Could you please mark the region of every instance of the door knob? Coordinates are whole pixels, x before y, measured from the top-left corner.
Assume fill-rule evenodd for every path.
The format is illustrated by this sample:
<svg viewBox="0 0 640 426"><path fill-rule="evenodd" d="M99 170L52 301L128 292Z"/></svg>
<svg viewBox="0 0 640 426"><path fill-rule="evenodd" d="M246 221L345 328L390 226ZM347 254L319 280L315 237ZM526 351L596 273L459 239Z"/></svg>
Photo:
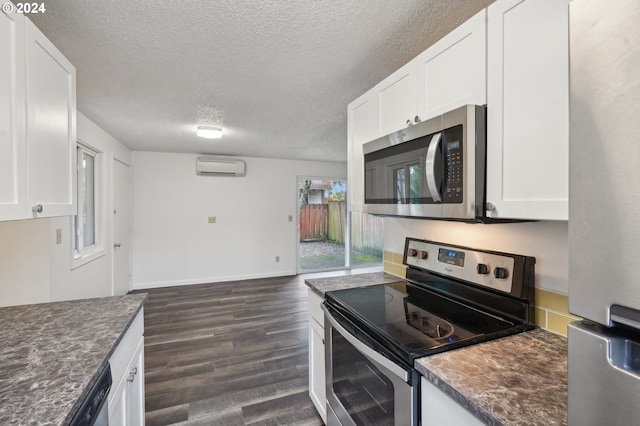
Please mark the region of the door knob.
<svg viewBox="0 0 640 426"><path fill-rule="evenodd" d="M114 243L114 248L119 248L121 247L121 243Z"/></svg>

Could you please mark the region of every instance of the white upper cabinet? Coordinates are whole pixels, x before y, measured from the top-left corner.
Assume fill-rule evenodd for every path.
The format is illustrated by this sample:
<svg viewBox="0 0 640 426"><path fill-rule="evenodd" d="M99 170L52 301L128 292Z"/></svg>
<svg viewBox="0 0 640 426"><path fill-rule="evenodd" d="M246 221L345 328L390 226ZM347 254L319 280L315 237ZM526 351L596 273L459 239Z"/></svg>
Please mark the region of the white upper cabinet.
<svg viewBox="0 0 640 426"><path fill-rule="evenodd" d="M482 10L411 61L382 81L373 90L377 107L378 125L374 137L383 136L429 118L467 104L485 105L486 101L486 10Z"/></svg>
<svg viewBox="0 0 640 426"><path fill-rule="evenodd" d="M26 210L26 159L25 132L24 112L25 70L25 17L20 14L7 14L3 12L0 15L0 166L0 220L24 219Z"/></svg>
<svg viewBox="0 0 640 426"><path fill-rule="evenodd" d="M75 68L27 18L20 14L7 14L2 12L0 19L0 220L10 220L68 215L73 215L75 210L74 174L76 134L76 79Z"/></svg>
<svg viewBox="0 0 640 426"><path fill-rule="evenodd" d="M414 60L416 66L417 100L417 114L421 120L425 120L467 104L484 105L486 101L486 10L482 10L450 33L437 42Z"/></svg>
<svg viewBox="0 0 640 426"><path fill-rule="evenodd" d="M28 191L29 205L34 217L48 217L74 214L74 176L76 133L76 77L75 68L37 28L33 23L27 20L27 89L26 93L27 113L27 134L29 186Z"/></svg>
<svg viewBox="0 0 640 426"><path fill-rule="evenodd" d="M402 67L379 83L373 90L374 101L377 107L377 122L378 126L372 138L380 137L404 128L413 123L417 112L416 106L417 101L416 80L416 63L412 61ZM406 123L409 119L410 123Z"/></svg>
<svg viewBox="0 0 640 426"><path fill-rule="evenodd" d="M347 188L349 211L362 211L364 199L364 161L362 147L363 144L375 138L375 130L378 128L376 110L376 100L371 90L348 105L348 188Z"/></svg>
<svg viewBox="0 0 640 426"><path fill-rule="evenodd" d="M506 218L552 220L568 220L568 141L569 131L568 108L568 0L500 0L488 7L487 150L487 202L494 206L494 210L487 213L491 218Z"/></svg>
<svg viewBox="0 0 640 426"><path fill-rule="evenodd" d="M348 105L348 190L350 211L361 211L364 200L364 171L362 145L370 141L465 104L485 104L486 97L486 11L483 10L414 59L383 80L372 89Z"/></svg>

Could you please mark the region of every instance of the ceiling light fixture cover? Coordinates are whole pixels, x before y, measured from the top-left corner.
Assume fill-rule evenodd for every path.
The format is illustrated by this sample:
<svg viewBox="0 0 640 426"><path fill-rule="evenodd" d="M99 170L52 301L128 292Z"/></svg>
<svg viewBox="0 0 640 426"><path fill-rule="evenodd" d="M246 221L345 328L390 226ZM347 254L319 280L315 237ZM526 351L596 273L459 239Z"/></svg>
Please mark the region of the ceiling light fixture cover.
<svg viewBox="0 0 640 426"><path fill-rule="evenodd" d="M198 126L197 131L197 135L204 138L211 139L217 139L222 137L222 128L215 126Z"/></svg>

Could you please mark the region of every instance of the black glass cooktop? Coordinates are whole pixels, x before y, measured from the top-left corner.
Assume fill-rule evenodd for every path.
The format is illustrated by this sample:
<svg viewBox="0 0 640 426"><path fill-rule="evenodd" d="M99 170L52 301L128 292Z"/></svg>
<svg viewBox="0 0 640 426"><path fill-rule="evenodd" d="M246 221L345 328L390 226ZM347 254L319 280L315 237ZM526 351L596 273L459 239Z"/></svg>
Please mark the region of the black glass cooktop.
<svg viewBox="0 0 640 426"><path fill-rule="evenodd" d="M410 365L417 358L515 333L530 328L528 325L507 321L460 302L455 301L406 280L394 283L334 291L326 293L326 303L334 315L337 311L351 327L359 329L358 334L366 333L376 345L380 345Z"/></svg>

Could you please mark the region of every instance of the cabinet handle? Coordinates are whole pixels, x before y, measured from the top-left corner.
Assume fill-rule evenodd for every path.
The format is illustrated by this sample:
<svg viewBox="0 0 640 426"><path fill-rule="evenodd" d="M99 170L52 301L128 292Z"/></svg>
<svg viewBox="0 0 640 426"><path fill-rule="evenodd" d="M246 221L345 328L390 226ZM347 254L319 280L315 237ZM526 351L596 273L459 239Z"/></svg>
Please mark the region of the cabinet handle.
<svg viewBox="0 0 640 426"><path fill-rule="evenodd" d="M416 124L421 122L421 120L419 116L417 114L414 119L414 123L416 123Z"/></svg>
<svg viewBox="0 0 640 426"><path fill-rule="evenodd" d="M409 119L406 120L406 125L409 126L410 126L414 123Z"/></svg>
<svg viewBox="0 0 640 426"><path fill-rule="evenodd" d="M128 382L133 382L137 373L137 367L134 367L130 372L130 373L127 379Z"/></svg>
<svg viewBox="0 0 640 426"><path fill-rule="evenodd" d="M121 247L121 243L114 243L114 248L119 248Z"/></svg>
<svg viewBox="0 0 640 426"><path fill-rule="evenodd" d="M35 213L42 213L43 211L43 206L40 204L37 205L32 207L32 212Z"/></svg>

